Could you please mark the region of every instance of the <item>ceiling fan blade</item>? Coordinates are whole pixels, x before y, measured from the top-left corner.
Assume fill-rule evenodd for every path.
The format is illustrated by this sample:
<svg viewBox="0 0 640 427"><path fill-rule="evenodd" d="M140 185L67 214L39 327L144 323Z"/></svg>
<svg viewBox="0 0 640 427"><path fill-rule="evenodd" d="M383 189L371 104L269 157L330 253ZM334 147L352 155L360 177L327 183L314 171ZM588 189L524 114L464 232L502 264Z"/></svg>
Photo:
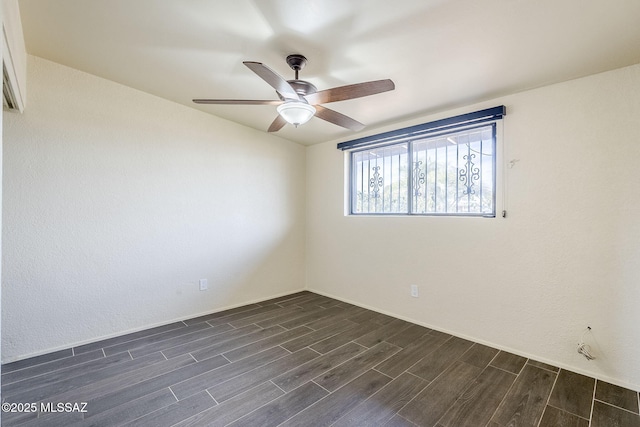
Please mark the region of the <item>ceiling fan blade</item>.
<svg viewBox="0 0 640 427"><path fill-rule="evenodd" d="M315 105L316 111L315 116L326 121L351 130L358 131L363 129L365 125L351 118L336 111L327 108L320 105Z"/></svg>
<svg viewBox="0 0 640 427"><path fill-rule="evenodd" d="M249 61L244 61L243 63L271 86L286 99L299 100L300 98L298 94L286 80L274 71L262 63Z"/></svg>
<svg viewBox="0 0 640 427"><path fill-rule="evenodd" d="M340 101L373 95L395 89L395 85L393 81L389 79L372 81L338 87L321 91L305 96L308 103L313 105Z"/></svg>
<svg viewBox="0 0 640 427"><path fill-rule="evenodd" d="M268 132L276 132L280 130L287 122L278 114L277 116L271 124L269 128L268 127Z"/></svg>
<svg viewBox="0 0 640 427"><path fill-rule="evenodd" d="M279 105L283 102L279 100L247 100L225 99L193 99L193 102L199 104L213 104L236 105Z"/></svg>

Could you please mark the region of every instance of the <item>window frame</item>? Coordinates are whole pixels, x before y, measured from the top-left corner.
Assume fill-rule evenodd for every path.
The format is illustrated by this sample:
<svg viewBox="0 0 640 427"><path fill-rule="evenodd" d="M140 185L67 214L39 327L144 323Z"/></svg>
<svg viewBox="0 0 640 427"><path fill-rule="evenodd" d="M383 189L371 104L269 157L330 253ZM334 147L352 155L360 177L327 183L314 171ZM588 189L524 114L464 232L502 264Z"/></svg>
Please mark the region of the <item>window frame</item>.
<svg viewBox="0 0 640 427"><path fill-rule="evenodd" d="M346 175L349 179L348 186L348 215L353 216L418 216L495 218L497 210L497 156L497 122L507 113L504 105L488 109L388 132L338 144L337 148L348 152L349 158L348 165L350 169ZM413 144L421 140L474 129L482 128L491 126L492 162L492 213L472 212L413 212L414 204L412 192L413 172ZM355 153L393 146L407 143L407 164L411 166L407 167L407 212L369 212L365 213L355 212L356 195L354 186L357 179L356 174Z"/></svg>

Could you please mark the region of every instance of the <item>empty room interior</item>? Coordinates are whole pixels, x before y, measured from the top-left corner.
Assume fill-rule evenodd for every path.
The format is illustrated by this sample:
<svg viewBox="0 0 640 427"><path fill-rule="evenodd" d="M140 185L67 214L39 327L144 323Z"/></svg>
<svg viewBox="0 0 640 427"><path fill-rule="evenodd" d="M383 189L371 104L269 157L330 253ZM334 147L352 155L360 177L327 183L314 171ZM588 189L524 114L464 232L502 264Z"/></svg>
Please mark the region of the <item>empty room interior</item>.
<svg viewBox="0 0 640 427"><path fill-rule="evenodd" d="M513 426L640 427L640 178L640 1L466 0L304 0L163 1L157 0L2 0L3 75L1 224L1 385L3 426Z"/></svg>

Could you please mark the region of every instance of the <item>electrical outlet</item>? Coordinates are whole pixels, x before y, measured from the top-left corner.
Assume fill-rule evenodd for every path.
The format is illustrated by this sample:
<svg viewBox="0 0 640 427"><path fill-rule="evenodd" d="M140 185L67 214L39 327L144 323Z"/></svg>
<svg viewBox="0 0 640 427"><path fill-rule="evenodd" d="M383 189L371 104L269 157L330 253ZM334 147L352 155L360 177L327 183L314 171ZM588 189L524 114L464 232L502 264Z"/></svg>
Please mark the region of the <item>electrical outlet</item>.
<svg viewBox="0 0 640 427"><path fill-rule="evenodd" d="M199 282L199 287L200 291L204 291L208 289L208 280L206 279L200 279Z"/></svg>
<svg viewBox="0 0 640 427"><path fill-rule="evenodd" d="M419 297L419 290L417 285L411 285L410 288L410 293L412 297L417 298Z"/></svg>

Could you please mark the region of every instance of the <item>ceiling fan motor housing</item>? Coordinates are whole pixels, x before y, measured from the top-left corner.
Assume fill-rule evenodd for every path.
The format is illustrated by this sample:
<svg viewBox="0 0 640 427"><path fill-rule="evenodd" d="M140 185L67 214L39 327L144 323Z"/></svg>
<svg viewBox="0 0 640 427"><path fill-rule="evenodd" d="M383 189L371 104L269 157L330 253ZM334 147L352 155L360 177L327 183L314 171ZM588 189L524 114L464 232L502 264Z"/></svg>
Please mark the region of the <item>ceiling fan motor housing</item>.
<svg viewBox="0 0 640 427"><path fill-rule="evenodd" d="M287 81L295 91L297 93L302 96L308 95L317 92L317 88L312 84L306 81L302 80L289 80ZM285 101L285 98L281 96L278 92L276 92L279 98L283 101Z"/></svg>
<svg viewBox="0 0 640 427"><path fill-rule="evenodd" d="M307 60L303 55L299 54L292 54L287 56L286 61L289 66L296 72L302 69L303 69L306 64Z"/></svg>

